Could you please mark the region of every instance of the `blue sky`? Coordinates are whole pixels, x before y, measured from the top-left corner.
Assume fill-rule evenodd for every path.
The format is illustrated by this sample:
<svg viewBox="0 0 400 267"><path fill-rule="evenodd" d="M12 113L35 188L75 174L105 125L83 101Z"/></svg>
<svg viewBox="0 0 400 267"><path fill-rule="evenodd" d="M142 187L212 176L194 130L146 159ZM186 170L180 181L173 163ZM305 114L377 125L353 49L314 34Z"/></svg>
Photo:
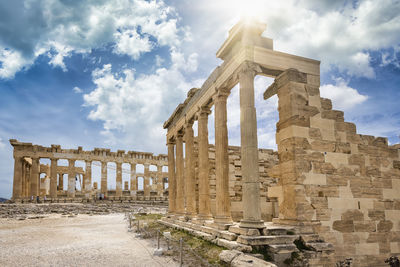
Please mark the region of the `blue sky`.
<svg viewBox="0 0 400 267"><path fill-rule="evenodd" d="M85 1L57 0L0 1L0 197L11 197L13 168L12 148L7 141L11 138L42 145L60 144L65 148L83 146L85 150L98 147L166 153L165 132L161 126L179 103L183 101L189 88L199 87L221 61L214 55L227 36L228 30L244 15L253 15L268 25L263 35L274 39L274 50L282 51L321 60L321 95L333 99L334 108L345 110L345 120L357 123L358 133L389 137L390 144L399 143L400 127L400 2L392 0L370 1L347 1L287 0L283 1L239 0L203 0L199 1L177 0L152 1L138 0L89 0ZM260 147L275 148L275 124L278 120L276 97L264 102L261 95L272 79L260 77L255 80ZM228 100L228 126L231 146L240 144L238 98L237 88L233 90ZM213 142L213 119L211 115L209 128L211 142Z"/></svg>

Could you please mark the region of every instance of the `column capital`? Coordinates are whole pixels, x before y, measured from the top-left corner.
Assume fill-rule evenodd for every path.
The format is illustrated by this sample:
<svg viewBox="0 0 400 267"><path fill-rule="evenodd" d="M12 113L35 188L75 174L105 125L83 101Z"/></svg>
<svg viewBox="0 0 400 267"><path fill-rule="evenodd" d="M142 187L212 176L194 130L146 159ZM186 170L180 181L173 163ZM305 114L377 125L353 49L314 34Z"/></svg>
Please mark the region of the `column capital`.
<svg viewBox="0 0 400 267"><path fill-rule="evenodd" d="M221 101L226 101L228 97L230 94L230 90L224 87L222 87L215 90L216 92L214 96L213 95L213 100L214 102Z"/></svg>
<svg viewBox="0 0 400 267"><path fill-rule="evenodd" d="M259 64L253 62L247 61L246 61L242 63L238 69L238 70L237 74L239 78L242 75L250 75L253 77L258 73L262 73L262 70Z"/></svg>
<svg viewBox="0 0 400 267"><path fill-rule="evenodd" d="M191 128L193 126L194 122L194 118L193 117L189 119L187 119L186 118L185 123L184 126L186 128Z"/></svg>
<svg viewBox="0 0 400 267"><path fill-rule="evenodd" d="M199 107L197 114L198 117L207 117L210 113L211 115L211 111L210 107L206 106L201 106L203 107Z"/></svg>
<svg viewBox="0 0 400 267"><path fill-rule="evenodd" d="M178 131L176 135L177 137L177 139L182 139L184 135L184 130L182 129Z"/></svg>

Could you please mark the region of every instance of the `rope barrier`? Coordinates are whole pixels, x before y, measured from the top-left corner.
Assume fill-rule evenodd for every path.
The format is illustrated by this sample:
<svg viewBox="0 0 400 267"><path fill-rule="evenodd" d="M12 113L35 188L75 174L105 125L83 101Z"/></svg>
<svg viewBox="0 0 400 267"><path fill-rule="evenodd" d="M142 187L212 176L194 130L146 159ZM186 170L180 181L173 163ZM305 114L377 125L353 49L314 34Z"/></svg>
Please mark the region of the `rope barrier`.
<svg viewBox="0 0 400 267"><path fill-rule="evenodd" d="M168 251L169 251L174 247L174 243L179 253L179 260L180 266L183 266L183 252L188 252L194 256L205 266L211 267L215 267L218 265L211 264L200 255L185 242L182 237L179 239L175 239L168 231L163 234L157 229L155 234L151 232L146 230L147 224L142 224L142 227L140 227L140 220L135 217L132 213L129 213L128 218L130 222L128 229L131 229L132 225L132 221L137 221L136 229L136 233L139 233L141 237L146 238L146 237L153 238L157 238L157 249L160 249L160 243L161 239L165 241Z"/></svg>

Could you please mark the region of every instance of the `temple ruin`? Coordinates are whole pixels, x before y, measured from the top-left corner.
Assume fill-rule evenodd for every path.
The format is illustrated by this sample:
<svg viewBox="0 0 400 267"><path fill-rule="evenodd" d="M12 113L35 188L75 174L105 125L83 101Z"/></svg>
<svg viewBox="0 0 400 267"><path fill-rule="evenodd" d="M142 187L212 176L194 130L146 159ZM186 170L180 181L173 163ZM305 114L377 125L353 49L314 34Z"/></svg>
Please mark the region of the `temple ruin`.
<svg viewBox="0 0 400 267"><path fill-rule="evenodd" d="M169 156L122 150L112 152L108 149L96 149L89 151L79 149L62 149L58 146L45 147L9 140L14 147L14 172L13 199L17 200L39 195L51 198L89 199L98 192L114 199L168 199L170 214L159 222L172 227L179 228L224 247L248 252L262 246L279 266L293 257L294 253L302 253L310 266L334 266L338 261L352 258L354 266L383 266L386 258L400 254L400 144L389 146L387 138L358 134L354 123L344 121L344 112L332 109L331 100L320 97L320 61L273 50L273 40L262 36L267 25L251 20L242 20L231 29L228 37L216 54L223 62L211 74L201 87L189 90L186 100L176 108L164 125ZM273 77L275 82L265 90L264 100L277 94L279 119L276 125L276 143L279 151L258 148L257 124L254 89L254 78L258 75ZM240 118L241 146L228 146L227 99L231 91L238 83L240 92ZM107 162L116 162L116 190L107 190ZM91 180L91 165L93 161L102 162L101 184L98 190ZM214 106L215 144L208 144L208 118ZM122 163L131 164L130 187L122 187ZM139 194L137 180L139 176L144 177L144 190ZM68 159L69 167L57 166L58 159ZM68 187L66 191L62 186L63 175L68 173ZM40 158L50 158L51 166L38 164ZM144 174L135 173L136 164L144 164ZM85 169L74 167L77 160L86 161ZM81 191L76 190L76 174L81 176ZM149 165L157 165L157 172L149 172ZM196 120L198 124L197 138L192 127ZM151 177L155 178L152 188L149 181ZM162 171L163 166L168 166L168 173ZM47 175L40 179L42 172ZM163 185L167 180L168 188Z"/></svg>
<svg viewBox="0 0 400 267"><path fill-rule="evenodd" d="M52 201L58 199L79 201L93 199L100 194L108 199L115 200L166 200L168 195L167 185L168 181L168 173L163 171L163 167L168 165L167 156L161 154L156 156L151 153L119 150L113 153L108 149L96 148L91 151L84 151L81 146L76 149L63 149L58 144L47 147L20 142L11 138L10 143L14 148L14 163L13 200L27 200L39 197ZM108 190L107 170L109 162L114 162L116 166L116 190ZM99 186L96 182L92 182L92 165L97 163L101 168L101 182ZM123 163L130 164L130 184L126 181L123 188L122 179L122 173L127 171L122 168ZM85 161L85 168L75 167L75 161ZM142 164L144 168L144 173L135 172L137 164ZM68 161L68 166L58 166L57 161L63 159ZM39 159L50 159L50 165L40 164ZM138 184L140 178L143 182L143 188L139 191ZM156 166L157 171L150 171L150 165ZM65 176L68 181L66 189L63 185ZM78 181L80 190L76 190ZM45 173L44 177L40 178L41 173Z"/></svg>
<svg viewBox="0 0 400 267"><path fill-rule="evenodd" d="M262 36L266 25L245 19L229 30L229 35L216 55L224 62L215 69L201 87L190 90L185 101L177 107L164 126L167 131L169 186L169 216L162 220L167 225L184 229L226 247L249 251L253 247L266 246L274 261L281 264L295 252L305 248L310 266L334 266L336 261L351 258L355 266L382 266L387 257L400 254L400 144L389 146L386 138L357 134L355 124L344 121L343 111L333 110L331 100L320 97L320 61L310 59L273 50L273 41ZM257 74L275 78L274 83L265 90L264 99L277 95L279 116L276 133L277 154L270 152L270 164L265 165L265 153L258 149L254 86L254 79ZM240 115L241 145L233 154L228 145L227 118L227 99L232 88L238 84L240 92ZM215 159L209 157L208 131L208 116L213 105L215 114ZM198 120L198 143L194 142L193 122ZM183 148L185 142L185 159Z"/></svg>

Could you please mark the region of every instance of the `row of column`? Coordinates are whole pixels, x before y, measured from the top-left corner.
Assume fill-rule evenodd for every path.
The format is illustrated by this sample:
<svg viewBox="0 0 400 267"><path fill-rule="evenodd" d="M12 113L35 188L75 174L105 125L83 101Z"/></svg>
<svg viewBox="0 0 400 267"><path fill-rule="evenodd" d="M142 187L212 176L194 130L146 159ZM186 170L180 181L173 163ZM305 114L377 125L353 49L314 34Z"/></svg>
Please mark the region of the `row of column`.
<svg viewBox="0 0 400 267"><path fill-rule="evenodd" d="M40 195L40 185L39 158L32 158L32 165L28 164L23 157L15 157L14 168L13 193L13 199L33 196L35 197ZM58 174L57 167L57 159L51 157L50 174L50 198L57 198L57 190L63 190L63 173ZM76 176L75 169L75 159L68 159L68 180L67 197L75 197ZM85 161L85 173L83 176L82 189L85 193L89 193L92 189L92 161ZM117 169L116 174L116 197L122 197L122 163L117 162L116 165ZM107 187L107 162L101 162L101 187L100 192L106 196L108 192ZM150 197L151 186L149 182L150 178L149 164L144 164L144 197ZM131 194L135 195L138 190L136 172L136 164L131 162L131 175L130 179L131 183ZM163 188L162 166L157 166L157 191L159 196L162 196ZM57 189L57 173L59 176L59 186Z"/></svg>
<svg viewBox="0 0 400 267"><path fill-rule="evenodd" d="M227 114L227 101L230 91L226 88L219 88L213 99L215 110L215 141L216 197L216 207L214 216L211 215L209 185L209 164L208 123L209 107L204 107L200 109L196 116L198 120L198 135L199 195L199 209L196 215L195 187L196 186L195 175L194 149L193 145L194 135L192 126L195 118L187 120L185 126L176 133L173 138L168 140L168 151L170 186L169 211L173 214L181 215L185 214L190 217L205 220L213 218L216 224L228 224L232 222L230 206L229 187L229 168L228 145ZM244 64L239 74L240 92L240 112L241 144L243 207L243 218L239 226L249 228L263 228L264 224L261 218L259 183L259 176L256 111L254 101L254 78L256 73L252 65ZM185 140L185 160L183 156L183 144Z"/></svg>

